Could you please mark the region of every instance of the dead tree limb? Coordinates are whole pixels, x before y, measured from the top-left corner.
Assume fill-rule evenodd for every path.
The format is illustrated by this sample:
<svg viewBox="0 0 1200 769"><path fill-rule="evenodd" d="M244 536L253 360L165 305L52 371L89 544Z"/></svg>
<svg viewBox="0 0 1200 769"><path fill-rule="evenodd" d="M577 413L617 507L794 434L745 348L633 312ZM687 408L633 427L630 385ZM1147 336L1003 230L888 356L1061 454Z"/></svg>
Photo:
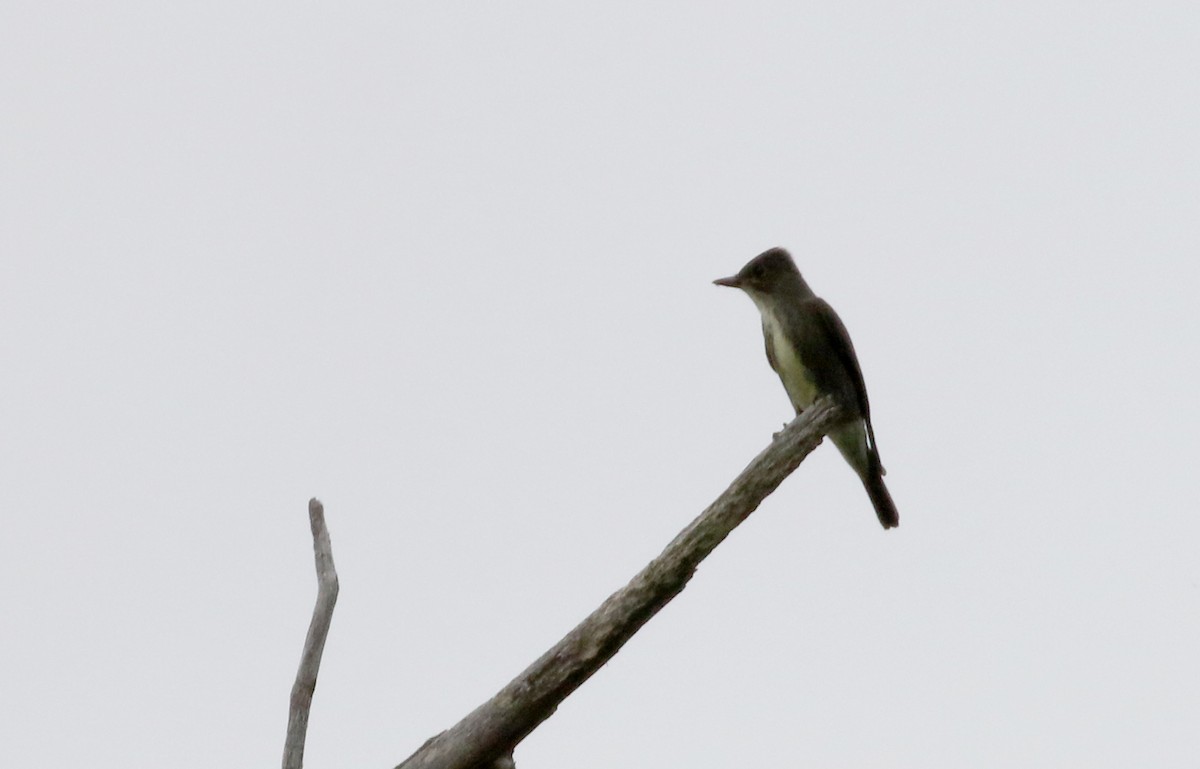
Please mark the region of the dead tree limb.
<svg viewBox="0 0 1200 769"><path fill-rule="evenodd" d="M310 710L323 651L339 589L338 579L333 562L330 537L325 523L323 505L314 498L309 501L309 517L313 539L318 588L317 598L303 650L300 664L291 693L288 724L282 763L283 769L301 769Z"/></svg>
<svg viewBox="0 0 1200 769"><path fill-rule="evenodd" d="M727 489L638 574L507 686L455 725L427 741L396 769L495 769L512 766L512 751L531 731L554 712L558 704L607 662L635 632L685 587L701 561L775 489L821 441L826 432L841 419L840 409L824 397L795 419L747 467Z"/></svg>

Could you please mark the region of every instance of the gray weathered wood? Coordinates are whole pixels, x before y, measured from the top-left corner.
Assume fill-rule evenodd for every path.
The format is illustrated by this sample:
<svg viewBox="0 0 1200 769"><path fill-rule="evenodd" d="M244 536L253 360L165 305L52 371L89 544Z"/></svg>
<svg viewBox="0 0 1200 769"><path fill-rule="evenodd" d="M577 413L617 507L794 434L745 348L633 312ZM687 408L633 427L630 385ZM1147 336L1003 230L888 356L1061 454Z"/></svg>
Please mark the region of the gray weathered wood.
<svg viewBox="0 0 1200 769"><path fill-rule="evenodd" d="M607 662L634 633L687 585L699 563L777 487L821 441L825 433L841 418L841 411L826 397L806 409L763 450L717 499L638 574L502 690L449 729L431 738L396 769L492 769L511 765L511 754L518 743L554 712L558 704Z"/></svg>
<svg viewBox="0 0 1200 769"><path fill-rule="evenodd" d="M283 769L300 769L302 765L309 714L324 647L339 589L338 579L333 561L330 537L325 523L323 506L316 498L309 500L309 516L314 545L315 564L318 582L318 593L300 664L290 697L289 717L282 764Z"/></svg>

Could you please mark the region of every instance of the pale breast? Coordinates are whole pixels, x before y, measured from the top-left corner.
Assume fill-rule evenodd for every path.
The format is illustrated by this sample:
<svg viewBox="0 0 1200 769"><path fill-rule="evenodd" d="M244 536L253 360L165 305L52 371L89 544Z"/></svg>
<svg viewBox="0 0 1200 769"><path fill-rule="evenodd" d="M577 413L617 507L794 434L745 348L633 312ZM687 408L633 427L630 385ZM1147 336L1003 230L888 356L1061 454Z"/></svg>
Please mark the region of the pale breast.
<svg viewBox="0 0 1200 769"><path fill-rule="evenodd" d="M818 392L812 379L792 344L788 341L773 313L762 311L764 332L769 338L777 371L794 406L799 409L811 405L817 398Z"/></svg>

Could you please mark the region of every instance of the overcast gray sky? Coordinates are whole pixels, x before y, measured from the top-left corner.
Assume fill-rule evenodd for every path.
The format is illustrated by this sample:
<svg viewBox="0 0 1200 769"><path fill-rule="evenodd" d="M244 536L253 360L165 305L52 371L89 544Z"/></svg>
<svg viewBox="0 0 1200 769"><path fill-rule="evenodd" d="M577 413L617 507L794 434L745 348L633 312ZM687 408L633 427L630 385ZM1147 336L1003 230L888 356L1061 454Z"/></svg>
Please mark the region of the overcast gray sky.
<svg viewBox="0 0 1200 769"><path fill-rule="evenodd" d="M289 692L315 591L305 500L325 501L342 585L309 730L309 767L389 767L500 688L652 557L728 483L791 414L763 352L756 310L745 297L710 284L770 245L788 246L811 285L838 309L858 347L901 528L883 532L858 481L830 445L821 447L701 569L691 586L517 750L520 767L1196 767L1200 750L1200 591L1196 377L1200 235L1200 7L1193 3L549 3L5 2L0 7L0 483L5 509L0 565L5 602L0 669L0 766L263 767L279 761Z"/></svg>

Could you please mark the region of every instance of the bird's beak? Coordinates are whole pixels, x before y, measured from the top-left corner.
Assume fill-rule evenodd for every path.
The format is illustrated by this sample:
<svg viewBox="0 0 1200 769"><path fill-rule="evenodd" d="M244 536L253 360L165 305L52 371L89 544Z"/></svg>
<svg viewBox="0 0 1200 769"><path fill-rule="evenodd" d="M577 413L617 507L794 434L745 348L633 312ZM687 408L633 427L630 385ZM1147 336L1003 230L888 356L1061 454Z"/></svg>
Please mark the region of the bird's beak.
<svg viewBox="0 0 1200 769"><path fill-rule="evenodd" d="M741 288L741 282L737 275L715 279L713 283L717 285L737 288Z"/></svg>

